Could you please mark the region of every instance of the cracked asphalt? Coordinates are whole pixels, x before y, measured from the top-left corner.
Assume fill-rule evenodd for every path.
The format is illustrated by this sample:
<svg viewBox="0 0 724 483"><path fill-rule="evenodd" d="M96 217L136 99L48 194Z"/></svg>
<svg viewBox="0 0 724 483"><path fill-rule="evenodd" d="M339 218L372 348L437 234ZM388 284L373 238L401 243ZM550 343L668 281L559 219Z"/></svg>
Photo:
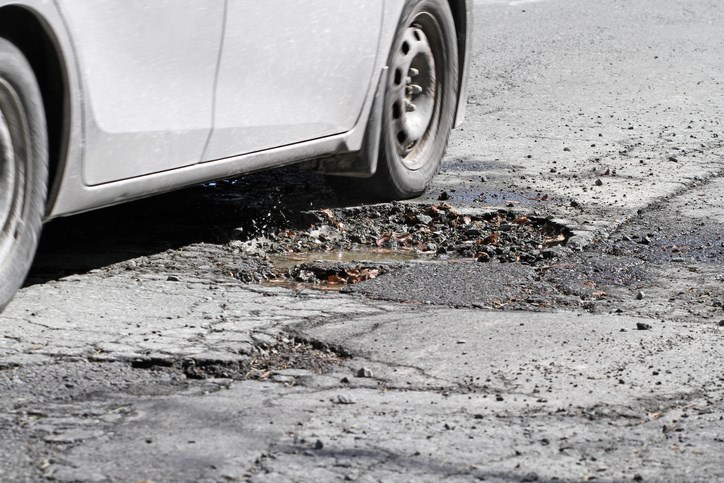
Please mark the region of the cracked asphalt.
<svg viewBox="0 0 724 483"><path fill-rule="evenodd" d="M476 38L466 123L453 134L443 168L428 195L405 204L423 237L441 221L419 217L443 202L456 212L450 224L470 232L473 217L504 213L508 220L541 219L565 228L565 236L547 248L511 234L509 247L489 233L470 255L375 253L375 264L388 257L391 269L353 274L360 283L291 283L269 279L277 262L264 252L279 229L304 234L303 260L312 267L331 256L309 246L332 244L334 232L318 220L349 227L368 213L336 195L317 174L290 170L254 175L49 223L27 284L0 317L0 481L264 481L716 481L724 479L724 221L724 9L716 0L564 1L476 1ZM363 253L369 257L380 240L404 240L382 232Z"/></svg>

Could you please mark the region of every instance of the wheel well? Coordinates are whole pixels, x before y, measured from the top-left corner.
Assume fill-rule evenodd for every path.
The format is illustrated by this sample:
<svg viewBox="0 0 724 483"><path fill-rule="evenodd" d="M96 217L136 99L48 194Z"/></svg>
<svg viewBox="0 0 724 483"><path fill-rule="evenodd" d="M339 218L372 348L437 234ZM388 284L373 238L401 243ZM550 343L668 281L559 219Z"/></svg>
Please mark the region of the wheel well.
<svg viewBox="0 0 724 483"><path fill-rule="evenodd" d="M69 102L67 95L67 78L56 41L45 24L37 14L26 8L17 6L0 7L0 36L8 40L20 49L32 67L40 88L46 116L49 150L49 199L52 199L56 180L65 156L68 127L66 122Z"/></svg>

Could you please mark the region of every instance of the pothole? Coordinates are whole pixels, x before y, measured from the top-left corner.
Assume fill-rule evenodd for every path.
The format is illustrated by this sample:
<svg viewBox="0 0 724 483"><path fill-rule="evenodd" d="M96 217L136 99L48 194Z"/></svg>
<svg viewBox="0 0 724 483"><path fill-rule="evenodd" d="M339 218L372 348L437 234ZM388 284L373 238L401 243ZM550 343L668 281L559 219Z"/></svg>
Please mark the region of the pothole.
<svg viewBox="0 0 724 483"><path fill-rule="evenodd" d="M212 353L174 358L152 357L136 359L130 362L131 368L156 371L163 370L180 371L189 379L204 379L215 378L239 380L278 380L284 382L291 377L302 375L324 374L351 356L344 348L315 340L311 340L282 332L274 336L268 334L256 341L250 355L242 355L230 353Z"/></svg>
<svg viewBox="0 0 724 483"><path fill-rule="evenodd" d="M431 263L458 260L488 263L518 263L531 265L548 257L547 251L565 244L570 234L565 227L543 218L533 217L521 212L500 210L484 213L468 213L459 211L449 204L418 204L393 203L380 205L312 211L304 213L305 223L283 223L274 227L270 226L259 236L247 239L241 231L237 240L229 242L229 247L237 256L238 264L229 272L242 281L289 285L302 285L325 289L336 289L372 279L412 263Z"/></svg>
<svg viewBox="0 0 724 483"><path fill-rule="evenodd" d="M310 374L321 374L328 372L330 368L337 365L348 356L346 352L317 341L311 341L291 336L280 334L273 343L257 345L253 356L242 361L210 360L200 361L192 359L186 360L182 363L182 370L189 379L226 378L239 380L252 379L257 380L280 379L288 376L290 371L306 372Z"/></svg>

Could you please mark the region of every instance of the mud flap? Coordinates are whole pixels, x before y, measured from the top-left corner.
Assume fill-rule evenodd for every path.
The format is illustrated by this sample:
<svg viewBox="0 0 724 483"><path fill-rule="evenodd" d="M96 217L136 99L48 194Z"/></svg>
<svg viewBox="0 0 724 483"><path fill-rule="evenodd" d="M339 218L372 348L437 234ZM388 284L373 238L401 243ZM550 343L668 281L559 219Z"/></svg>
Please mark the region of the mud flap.
<svg viewBox="0 0 724 483"><path fill-rule="evenodd" d="M367 178L375 174L378 162L380 145L382 116L384 106L385 88L388 68L384 67L380 74L365 132L361 151L337 154L307 162L301 166L305 169L316 171L327 175L348 177Z"/></svg>

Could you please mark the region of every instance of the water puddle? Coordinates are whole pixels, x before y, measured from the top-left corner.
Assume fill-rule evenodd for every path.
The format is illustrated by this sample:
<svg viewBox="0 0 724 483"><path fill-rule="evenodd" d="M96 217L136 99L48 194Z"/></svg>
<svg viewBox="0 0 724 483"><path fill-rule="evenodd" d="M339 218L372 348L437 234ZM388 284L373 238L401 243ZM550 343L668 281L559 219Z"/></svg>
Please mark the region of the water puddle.
<svg viewBox="0 0 724 483"><path fill-rule="evenodd" d="M296 253L274 254L269 255L270 260L278 269L288 269L300 264L308 263L323 262L337 263L341 264L379 262L387 264L390 263L402 263L417 260L430 260L435 255L430 253L421 253L410 250L394 250L379 248L372 248L363 246L355 247L350 250L342 250L327 252L310 252Z"/></svg>
<svg viewBox="0 0 724 483"><path fill-rule="evenodd" d="M338 250L326 252L310 252L275 254L268 255L269 261L273 264L277 278L269 280L267 284L295 289L308 288L329 291L338 291L349 285L365 281L397 269L410 262L431 262L437 258L434 253L423 253L412 250L396 250L363 246L356 246L349 250Z"/></svg>

